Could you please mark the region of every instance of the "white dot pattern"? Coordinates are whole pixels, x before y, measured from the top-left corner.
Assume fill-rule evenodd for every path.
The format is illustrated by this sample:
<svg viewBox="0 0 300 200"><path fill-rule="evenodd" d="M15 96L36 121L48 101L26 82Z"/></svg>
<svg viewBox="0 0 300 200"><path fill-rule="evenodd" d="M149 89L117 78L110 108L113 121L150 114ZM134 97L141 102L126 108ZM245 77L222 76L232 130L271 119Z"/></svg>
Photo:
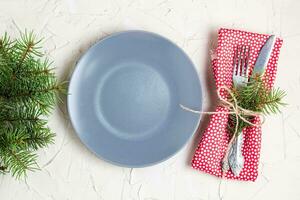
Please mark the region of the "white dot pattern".
<svg viewBox="0 0 300 200"><path fill-rule="evenodd" d="M244 31L228 29L220 29L218 37L218 46L216 50L217 56L212 62L214 76L217 88L224 86L231 87L232 83L233 64L234 52L238 45L247 45L251 47L249 65L253 67L260 51L262 47L265 43L269 36L269 35L253 33ZM192 167L210 174L220 177L222 176L221 163L229 142L229 134L227 130L228 114L219 113L211 115L211 119L196 150L192 163ZM243 130L244 140L242 151L245 160L244 167L239 176L235 176L230 170L226 173L225 177L229 179L234 179L246 181L255 181L258 175L258 167L261 145L261 127L250 127ZM282 39L277 38L265 73L264 80L270 88L272 87L275 79L277 68L277 63L280 49L282 45ZM216 107L216 112L225 112L229 110L221 106ZM259 123L260 119L258 117L253 120L253 123ZM226 94L223 90L221 94L223 98L226 98ZM251 74L253 69L249 69Z"/></svg>

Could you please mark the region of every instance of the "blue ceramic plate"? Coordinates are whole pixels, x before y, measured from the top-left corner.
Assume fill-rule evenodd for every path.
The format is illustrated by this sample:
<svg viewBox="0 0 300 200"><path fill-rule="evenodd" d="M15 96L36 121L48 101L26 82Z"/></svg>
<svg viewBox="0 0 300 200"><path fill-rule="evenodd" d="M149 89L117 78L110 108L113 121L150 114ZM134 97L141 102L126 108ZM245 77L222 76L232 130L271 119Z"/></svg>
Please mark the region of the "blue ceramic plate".
<svg viewBox="0 0 300 200"><path fill-rule="evenodd" d="M114 34L98 42L85 53L79 61L73 74L69 86L68 109L73 126L83 143L93 152L101 158L115 164L128 167L142 167L152 165L165 160L181 149L196 130L200 120L200 116L186 111L180 108L179 104L183 104L192 108L201 109L202 99L200 82L194 66L186 54L176 45L164 37L153 33L142 31L127 31Z"/></svg>

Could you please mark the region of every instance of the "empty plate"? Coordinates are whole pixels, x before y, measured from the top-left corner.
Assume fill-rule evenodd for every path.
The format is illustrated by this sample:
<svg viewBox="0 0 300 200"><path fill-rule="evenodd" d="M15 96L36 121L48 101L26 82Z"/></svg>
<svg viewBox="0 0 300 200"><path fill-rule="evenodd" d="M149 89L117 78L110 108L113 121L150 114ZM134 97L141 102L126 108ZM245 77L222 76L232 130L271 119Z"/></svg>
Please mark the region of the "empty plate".
<svg viewBox="0 0 300 200"><path fill-rule="evenodd" d="M126 31L111 35L98 42L85 53L79 61L73 74L69 86L68 109L73 127L84 144L99 157L114 164L129 167L139 167L148 166L165 160L180 150L197 129L200 120L200 116L181 109L180 104L196 109L201 109L202 99L200 82L194 66L186 54L176 45L164 37L153 33L142 31Z"/></svg>

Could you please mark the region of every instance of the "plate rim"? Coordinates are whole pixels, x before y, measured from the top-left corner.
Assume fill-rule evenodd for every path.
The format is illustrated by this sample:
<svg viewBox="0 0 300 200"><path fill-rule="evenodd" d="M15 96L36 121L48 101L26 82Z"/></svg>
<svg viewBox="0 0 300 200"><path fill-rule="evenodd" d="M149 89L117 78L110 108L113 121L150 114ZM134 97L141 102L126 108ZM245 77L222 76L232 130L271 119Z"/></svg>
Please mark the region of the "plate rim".
<svg viewBox="0 0 300 200"><path fill-rule="evenodd" d="M73 129L80 141L84 146L87 149L98 158L106 162L116 166L128 168L140 168L149 167L166 161L174 156L186 147L188 143L191 139L196 133L199 128L201 120L203 115L198 113L199 116L197 121L192 132L186 140L178 149L162 159L154 162L149 162L145 164L141 164L137 165L133 164L126 164L110 160L105 158L88 145L81 137L77 131L75 127L75 123L73 119L72 120L71 110L69 102L72 95L70 95L69 91L74 80L74 75L79 69L79 64L82 60L88 53L91 50L100 43L106 40L119 35L129 33L144 33L152 35L160 38L165 40L169 42L177 48L189 61L192 66L192 69L196 75L199 86L200 97L199 101L201 101L200 106L200 111L203 107L203 91L201 82L199 74L195 65L191 58L188 55L181 47L174 42L168 38L157 33L143 30L137 30L130 30L118 31L108 35L98 40L92 45L87 49L85 51L76 61L73 66L73 72L70 74L69 79L68 89L67 96L67 110L70 121ZM193 114L195 113L190 113Z"/></svg>

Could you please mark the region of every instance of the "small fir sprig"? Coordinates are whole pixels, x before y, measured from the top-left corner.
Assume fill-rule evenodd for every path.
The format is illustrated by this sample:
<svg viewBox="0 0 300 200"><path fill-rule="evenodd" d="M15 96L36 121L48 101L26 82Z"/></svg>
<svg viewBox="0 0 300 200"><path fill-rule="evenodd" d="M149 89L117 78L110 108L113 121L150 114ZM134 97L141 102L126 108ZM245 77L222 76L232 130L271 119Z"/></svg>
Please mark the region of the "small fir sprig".
<svg viewBox="0 0 300 200"><path fill-rule="evenodd" d="M252 111L256 113L260 113L264 115L275 114L280 112L280 107L285 105L283 101L284 96L285 98L286 92L278 88L271 88L273 89L268 88L264 81L262 77L258 75L254 75L256 76L252 76L246 86L239 88L233 87L231 90L236 100L238 105L242 108L246 110ZM228 129L232 137L235 132L236 126L238 126L236 133L240 134L244 128L252 126L244 120L242 120L238 115L238 120L235 114L230 114L229 117ZM252 121L254 117L252 116L240 114L240 115L248 121ZM237 120L240 122L237 125ZM229 101L233 101L230 98Z"/></svg>
<svg viewBox="0 0 300 200"><path fill-rule="evenodd" d="M43 148L54 142L54 138L55 134L48 128L46 118L54 107L59 93L65 91L65 83L59 83L51 67L51 63L47 58L43 58L40 45L41 43L32 32L25 31L25 33L21 33L20 38L12 40L6 32L0 40L0 173L11 173L14 177L18 178L26 176L26 171L38 169L36 161L37 157L36 150Z"/></svg>

